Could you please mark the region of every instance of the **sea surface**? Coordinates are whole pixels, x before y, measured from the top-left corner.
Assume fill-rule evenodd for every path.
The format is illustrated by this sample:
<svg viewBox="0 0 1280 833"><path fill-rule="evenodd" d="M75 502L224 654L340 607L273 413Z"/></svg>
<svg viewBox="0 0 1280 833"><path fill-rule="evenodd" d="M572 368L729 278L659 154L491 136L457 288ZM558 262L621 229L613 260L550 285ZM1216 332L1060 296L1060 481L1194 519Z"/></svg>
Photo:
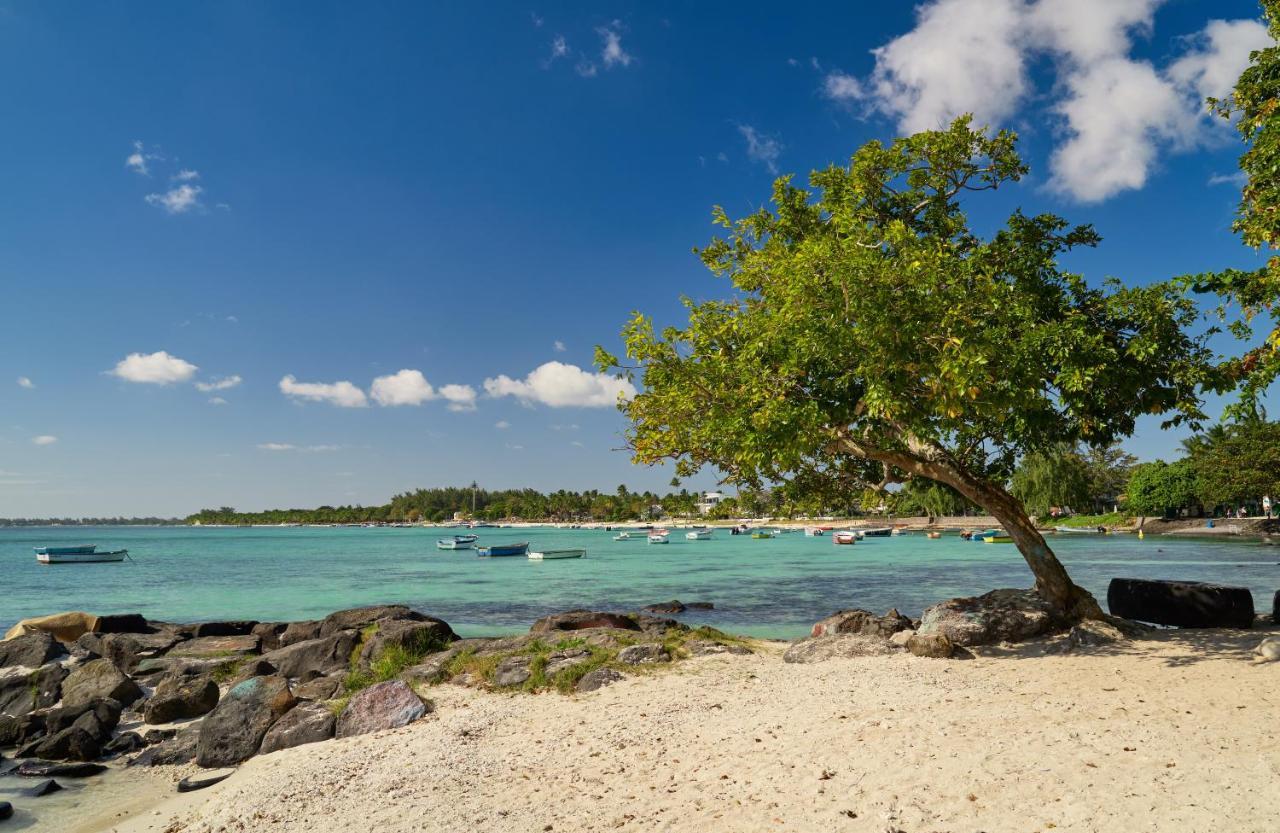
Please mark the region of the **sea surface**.
<svg viewBox="0 0 1280 833"><path fill-rule="evenodd" d="M397 601L446 620L463 636L524 631L537 617L577 607L623 610L672 599L713 602L715 610L681 615L683 621L759 637L794 638L805 634L813 622L841 608L860 607L882 612L892 606L913 617L936 601L998 588L1031 586L1032 577L1014 546L966 542L953 533L934 541L920 534L865 540L854 546L833 546L829 537L806 537L799 531L763 540L716 531L710 541L688 541L675 529L668 545L649 545L641 533L633 541L615 542L611 531L553 528L479 528L480 543L530 542L533 548L586 547L585 559L536 562L523 558L480 558L472 551L439 551L434 544L443 531L420 528L331 528L50 527L0 529L0 631L22 618L67 610L83 610L98 614L138 612L149 618L180 622L243 618L265 621L318 618L340 608ZM1112 577L1206 580L1250 587L1258 611L1268 611L1280 581L1280 549L1251 542L1109 535L1049 538L1075 580L1103 600ZM131 560L120 563L45 566L35 562L33 546L83 544L130 551Z"/></svg>

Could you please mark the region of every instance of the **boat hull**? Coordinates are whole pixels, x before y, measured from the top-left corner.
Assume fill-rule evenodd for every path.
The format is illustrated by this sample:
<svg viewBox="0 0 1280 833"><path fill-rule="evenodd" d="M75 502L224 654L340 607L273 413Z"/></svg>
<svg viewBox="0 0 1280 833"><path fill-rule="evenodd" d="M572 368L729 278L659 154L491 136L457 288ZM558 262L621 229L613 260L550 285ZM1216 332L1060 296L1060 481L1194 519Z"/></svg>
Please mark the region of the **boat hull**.
<svg viewBox="0 0 1280 833"><path fill-rule="evenodd" d="M78 546L48 547L36 547L35 551L37 555L67 555L90 554L96 552L96 545L76 545Z"/></svg>
<svg viewBox="0 0 1280 833"><path fill-rule="evenodd" d="M527 555L530 560L554 560L583 558L586 554L586 549L560 549L558 550L530 551Z"/></svg>
<svg viewBox="0 0 1280 833"><path fill-rule="evenodd" d="M106 552L48 553L37 553L36 558L39 563L51 565L58 564L74 564L119 562L124 561L128 554L127 550Z"/></svg>
<svg viewBox="0 0 1280 833"><path fill-rule="evenodd" d="M439 540L437 543L437 549L444 550L464 550L472 548L473 542L469 541L447 540Z"/></svg>
<svg viewBox="0 0 1280 833"><path fill-rule="evenodd" d="M481 547L476 549L477 555L483 557L504 557L523 556L527 554L529 544L526 542L512 545L498 545L486 547Z"/></svg>
<svg viewBox="0 0 1280 833"><path fill-rule="evenodd" d="M688 540L708 540L712 538L712 534L711 530L694 530L686 533L685 538Z"/></svg>

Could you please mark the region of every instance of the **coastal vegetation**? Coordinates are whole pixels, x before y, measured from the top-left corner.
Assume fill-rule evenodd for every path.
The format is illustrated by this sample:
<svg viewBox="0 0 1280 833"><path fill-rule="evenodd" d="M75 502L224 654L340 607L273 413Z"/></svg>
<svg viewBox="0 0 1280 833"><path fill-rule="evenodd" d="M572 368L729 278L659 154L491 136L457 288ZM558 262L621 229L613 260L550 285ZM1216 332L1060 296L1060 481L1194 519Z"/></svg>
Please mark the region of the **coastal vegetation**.
<svg viewBox="0 0 1280 833"><path fill-rule="evenodd" d="M1095 599L1072 581L1007 483L1019 458L1068 444L1103 448L1132 433L1139 415L1162 414L1168 427L1202 422L1201 391L1226 387L1201 336L1191 333L1199 310L1174 281L1131 287L1112 280L1098 287L1059 267L1059 258L1076 247L1097 245L1098 233L1053 215L1014 212L997 232L984 236L970 226L961 202L1019 180L1027 173L1011 132L987 133L962 116L948 128L861 147L847 164L813 172L806 190L784 175L773 186L772 205L736 220L717 207L712 218L728 233L698 252L707 267L733 284L729 300L686 302L688 324L659 330L645 314L636 313L623 330L627 362L598 349L597 365L643 382L640 394L619 406L630 420L629 445L638 463L674 461L680 477L710 466L738 484L794 482L847 490L880 489L915 479L942 483L995 516L1009 532L1035 578L1035 590L1064 620L1101 614Z"/></svg>

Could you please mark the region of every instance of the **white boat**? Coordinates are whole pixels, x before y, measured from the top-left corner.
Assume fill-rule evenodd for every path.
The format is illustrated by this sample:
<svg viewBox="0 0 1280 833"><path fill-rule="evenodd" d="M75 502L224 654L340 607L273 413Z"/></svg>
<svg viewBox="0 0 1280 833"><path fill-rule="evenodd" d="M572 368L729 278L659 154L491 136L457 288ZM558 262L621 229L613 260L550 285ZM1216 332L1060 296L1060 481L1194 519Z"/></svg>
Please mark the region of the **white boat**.
<svg viewBox="0 0 1280 833"><path fill-rule="evenodd" d="M876 527L857 530L859 537L887 537L893 534L893 527Z"/></svg>
<svg viewBox="0 0 1280 833"><path fill-rule="evenodd" d="M439 539L436 545L438 550L464 550L472 548L476 540L476 536L454 536L456 537L445 539Z"/></svg>
<svg viewBox="0 0 1280 833"><path fill-rule="evenodd" d="M88 552L38 552L35 557L40 564L100 563L124 561L128 554L128 550L122 550L103 552L92 551Z"/></svg>
<svg viewBox="0 0 1280 833"><path fill-rule="evenodd" d="M532 551L528 552L527 557L531 560L548 560L582 558L586 555L586 550L581 548L570 548L566 549L560 549L536 551Z"/></svg>
<svg viewBox="0 0 1280 833"><path fill-rule="evenodd" d="M805 527L804 533L806 537L821 537L826 535L826 531L820 527Z"/></svg>
<svg viewBox="0 0 1280 833"><path fill-rule="evenodd" d="M651 532L648 536L648 544L665 544L669 543L669 533L665 530Z"/></svg>
<svg viewBox="0 0 1280 833"><path fill-rule="evenodd" d="M687 540L707 540L711 539L713 530L709 528L691 530L684 535Z"/></svg>
<svg viewBox="0 0 1280 833"><path fill-rule="evenodd" d="M619 541L638 540L638 537L630 535L632 534L624 531L612 537L614 541Z"/></svg>
<svg viewBox="0 0 1280 833"><path fill-rule="evenodd" d="M1107 530L1104 526L1092 527L1077 527L1055 526L1055 532L1061 534L1072 534L1095 535L1106 534Z"/></svg>
<svg viewBox="0 0 1280 833"><path fill-rule="evenodd" d="M832 532L832 540L834 545L854 545L860 536L855 531L849 530L842 530Z"/></svg>

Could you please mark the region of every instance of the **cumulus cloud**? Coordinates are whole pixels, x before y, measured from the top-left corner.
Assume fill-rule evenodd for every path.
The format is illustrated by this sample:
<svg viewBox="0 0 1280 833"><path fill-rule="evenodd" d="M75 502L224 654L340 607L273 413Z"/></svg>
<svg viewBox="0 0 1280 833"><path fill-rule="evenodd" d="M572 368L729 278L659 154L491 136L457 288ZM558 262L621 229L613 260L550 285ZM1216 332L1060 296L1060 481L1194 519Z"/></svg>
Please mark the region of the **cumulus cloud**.
<svg viewBox="0 0 1280 833"><path fill-rule="evenodd" d="M191 169L182 169L172 176L172 179L178 181L190 181L198 179L200 175L199 175L198 171Z"/></svg>
<svg viewBox="0 0 1280 833"><path fill-rule="evenodd" d="M227 400L221 397L216 396L209 399L209 404L219 406L228 404Z"/></svg>
<svg viewBox="0 0 1280 833"><path fill-rule="evenodd" d="M35 389L35 384L31 379L25 376L19 376L17 379L18 386L27 389Z"/></svg>
<svg viewBox="0 0 1280 833"><path fill-rule="evenodd" d="M403 369L394 374L378 377L373 381L370 392L372 397L379 405L388 406L418 405L435 397L436 393L433 387L419 370Z"/></svg>
<svg viewBox="0 0 1280 833"><path fill-rule="evenodd" d="M566 352L567 348L564 342L560 340L553 341L553 349L557 352Z"/></svg>
<svg viewBox="0 0 1280 833"><path fill-rule="evenodd" d="M738 129L747 144L747 155L751 160L761 163L773 174L778 174L777 164L782 148L781 144L774 138L762 134L751 125L739 125Z"/></svg>
<svg viewBox="0 0 1280 833"><path fill-rule="evenodd" d="M332 383L314 383L298 382L293 375L286 375L279 382L279 390L287 396L300 400L326 402L339 407L357 408L368 406L367 398L363 390L348 381L340 381Z"/></svg>
<svg viewBox="0 0 1280 833"><path fill-rule="evenodd" d="M162 350L150 354L132 353L120 361L108 373L129 382L165 385L177 382L185 382L190 380L198 370L197 366Z"/></svg>
<svg viewBox="0 0 1280 833"><path fill-rule="evenodd" d="M145 201L149 204L163 208L168 214L184 214L200 206L199 196L204 191L201 186L184 183L173 188L163 193L154 193L146 195Z"/></svg>
<svg viewBox="0 0 1280 833"><path fill-rule="evenodd" d="M231 376L216 378L206 382L196 382L195 387L202 392L211 392L231 389L241 384L242 378L238 375L231 375Z"/></svg>
<svg viewBox="0 0 1280 833"><path fill-rule="evenodd" d="M603 40L601 59L606 69L610 69L616 66L628 67L634 60L633 56L626 52L622 47L620 30L621 26L620 22L615 20L611 25L597 28L597 32Z"/></svg>
<svg viewBox="0 0 1280 833"><path fill-rule="evenodd" d="M32 438L31 442L38 446L46 446L51 445L57 442L58 438L52 435L40 435Z"/></svg>
<svg viewBox="0 0 1280 833"><path fill-rule="evenodd" d="M499 430L505 430L510 428L510 423L505 420L501 420L496 422L494 427Z"/></svg>
<svg viewBox="0 0 1280 833"><path fill-rule="evenodd" d="M126 168L142 176L150 176L149 161L159 159L159 155L153 152L148 152L142 140L136 140L132 143L133 152L127 156L125 163Z"/></svg>
<svg viewBox="0 0 1280 833"><path fill-rule="evenodd" d="M1131 58L1133 38L1151 34L1155 11L1165 0L933 0L917 8L915 28L874 51L875 67L865 79L835 70L825 76L822 89L828 98L892 118L903 133L940 127L962 113L972 112L978 122L1002 127L1035 92L1028 66L1039 58L1050 57L1055 68L1057 101L1048 107L1059 119L1060 142L1050 158L1050 188L1080 201L1097 201L1144 185L1165 151L1183 151L1205 140L1208 125L1203 98L1226 93L1248 60L1249 51L1271 44L1264 27L1255 20L1213 21L1183 44L1184 54L1163 68Z"/></svg>
<svg viewBox="0 0 1280 833"><path fill-rule="evenodd" d="M1248 183L1248 175L1241 171L1229 174L1215 174L1210 176L1207 182L1208 186L1229 185L1242 188Z"/></svg>
<svg viewBox="0 0 1280 833"><path fill-rule="evenodd" d="M503 375L484 380L484 391L491 397L513 396L526 404L539 403L552 407L603 407L615 405L620 398L629 399L637 393L634 386L628 381L605 374L588 372L576 366L550 360L534 370L523 379L516 379Z"/></svg>
<svg viewBox="0 0 1280 833"><path fill-rule="evenodd" d="M551 42L550 53L548 57L543 63L543 68L548 68L558 59L566 57L569 53L569 49L566 38L561 35L556 35Z"/></svg>
<svg viewBox="0 0 1280 833"><path fill-rule="evenodd" d="M450 411L462 412L476 410L477 391L471 385L448 384L441 387L439 391L441 397L449 402L448 407Z"/></svg>

